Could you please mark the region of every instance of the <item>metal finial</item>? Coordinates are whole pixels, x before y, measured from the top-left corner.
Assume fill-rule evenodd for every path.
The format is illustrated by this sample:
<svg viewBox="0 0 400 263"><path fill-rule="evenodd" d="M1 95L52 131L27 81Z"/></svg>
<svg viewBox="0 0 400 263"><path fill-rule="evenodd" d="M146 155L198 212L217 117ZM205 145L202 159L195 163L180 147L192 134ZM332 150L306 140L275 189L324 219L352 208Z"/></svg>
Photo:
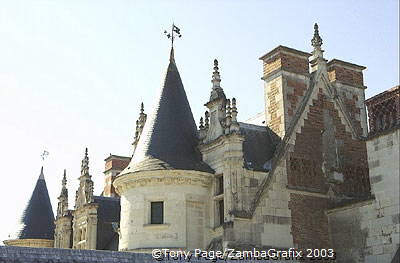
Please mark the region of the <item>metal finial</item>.
<svg viewBox="0 0 400 263"><path fill-rule="evenodd" d="M143 114L144 112L144 104L142 101L141 106L140 113Z"/></svg>
<svg viewBox="0 0 400 263"><path fill-rule="evenodd" d="M315 48L319 48L321 47L323 42L322 43L322 39L319 34L319 28L317 23L315 23L314 26L314 35L311 41L313 47Z"/></svg>

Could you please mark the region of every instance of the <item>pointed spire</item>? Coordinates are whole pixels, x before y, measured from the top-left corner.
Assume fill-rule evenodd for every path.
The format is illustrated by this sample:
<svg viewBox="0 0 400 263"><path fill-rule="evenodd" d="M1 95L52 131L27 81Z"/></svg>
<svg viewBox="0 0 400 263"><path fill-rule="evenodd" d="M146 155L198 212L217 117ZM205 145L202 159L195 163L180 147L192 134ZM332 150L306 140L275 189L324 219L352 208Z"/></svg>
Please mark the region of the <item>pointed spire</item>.
<svg viewBox="0 0 400 263"><path fill-rule="evenodd" d="M47 239L51 240L54 239L54 216L45 180L43 174L43 167L42 167L40 176L36 183L35 187L21 219L21 229L17 236L18 239Z"/></svg>
<svg viewBox="0 0 400 263"><path fill-rule="evenodd" d="M44 178L43 165L41 168L41 171L38 179L40 180L44 180Z"/></svg>
<svg viewBox="0 0 400 263"><path fill-rule="evenodd" d="M216 59L214 59L214 70L212 75L212 79L211 81L213 85L210 97L210 101L213 101L219 99L224 99L226 98L223 90L220 85L221 80L220 75L218 64L218 60Z"/></svg>
<svg viewBox="0 0 400 263"><path fill-rule="evenodd" d="M66 176L66 169L64 169L63 177L62 182L62 188L66 188L67 181Z"/></svg>
<svg viewBox="0 0 400 263"><path fill-rule="evenodd" d="M189 170L212 172L212 169L202 161L201 155L197 149L198 143L198 132L180 75L173 56L173 49L171 48L170 60L165 77L164 82L156 102L152 113L143 128L142 134L136 146L130 163L125 170L121 172L119 176L123 176L131 172L168 169Z"/></svg>

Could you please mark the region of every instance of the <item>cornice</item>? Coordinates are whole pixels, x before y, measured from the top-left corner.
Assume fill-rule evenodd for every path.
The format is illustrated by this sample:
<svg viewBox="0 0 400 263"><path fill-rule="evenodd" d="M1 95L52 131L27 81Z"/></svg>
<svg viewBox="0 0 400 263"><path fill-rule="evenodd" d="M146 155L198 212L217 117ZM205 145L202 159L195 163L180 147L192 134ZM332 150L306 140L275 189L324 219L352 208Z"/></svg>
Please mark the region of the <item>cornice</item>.
<svg viewBox="0 0 400 263"><path fill-rule="evenodd" d="M196 171L182 170L156 170L154 171L148 171L128 173L123 175L116 178L113 184L118 194L122 195L126 190L139 187L154 186L177 185L194 185L204 187L209 187L211 184L211 180L214 175L209 173Z"/></svg>

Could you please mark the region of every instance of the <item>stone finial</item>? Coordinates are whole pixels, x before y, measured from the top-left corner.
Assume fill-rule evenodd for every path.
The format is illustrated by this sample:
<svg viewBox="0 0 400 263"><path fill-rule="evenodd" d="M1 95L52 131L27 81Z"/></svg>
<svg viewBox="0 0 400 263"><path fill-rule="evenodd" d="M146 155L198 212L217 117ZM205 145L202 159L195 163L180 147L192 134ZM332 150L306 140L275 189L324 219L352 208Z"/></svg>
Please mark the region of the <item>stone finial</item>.
<svg viewBox="0 0 400 263"><path fill-rule="evenodd" d="M199 133L199 139L202 140L206 137L207 132L204 126L204 124L203 117L200 118Z"/></svg>
<svg viewBox="0 0 400 263"><path fill-rule="evenodd" d="M231 107L232 115L232 120L235 121L236 121L237 111L236 103L236 99L234 98L232 98L232 109Z"/></svg>
<svg viewBox="0 0 400 263"><path fill-rule="evenodd" d="M314 35L311 41L312 45L315 49L321 49L322 43L323 43L322 39L319 34L319 28L317 23L315 23L314 26Z"/></svg>
<svg viewBox="0 0 400 263"><path fill-rule="evenodd" d="M140 114L144 114L144 104L142 101L141 104Z"/></svg>
<svg viewBox="0 0 400 263"><path fill-rule="evenodd" d="M319 28L317 23L315 23L314 28L314 35L311 41L311 43L314 48L312 52L312 57L310 62L311 66L311 72L313 72L320 69L325 71L326 69L326 62L327 62L323 57L323 52L325 52L321 49L322 43L322 39L319 34Z"/></svg>
<svg viewBox="0 0 400 263"><path fill-rule="evenodd" d="M136 121L136 126L134 140L132 144L134 147L135 148L139 140L141 134L143 130L145 123L147 119L147 114L144 113L144 104L142 101L140 108L139 118Z"/></svg>
<svg viewBox="0 0 400 263"><path fill-rule="evenodd" d="M239 130L239 126L237 120L237 113L238 115L236 104L236 99L234 98L232 98L232 102L231 115L232 121L230 129L231 133L233 131L237 131Z"/></svg>
<svg viewBox="0 0 400 263"><path fill-rule="evenodd" d="M84 176L89 176L89 161L88 152L88 148L86 147L85 151L85 155L82 161L81 170L81 175Z"/></svg>
<svg viewBox="0 0 400 263"><path fill-rule="evenodd" d="M200 129L204 129L204 124L203 117L200 118L200 123L199 127Z"/></svg>
<svg viewBox="0 0 400 263"><path fill-rule="evenodd" d="M206 131L209 127L209 113L207 110L205 113L205 126L204 124Z"/></svg>
<svg viewBox="0 0 400 263"><path fill-rule="evenodd" d="M211 80L213 87L212 85L212 89L210 97L210 101L216 100L221 98L224 99L225 99L225 95L223 90L220 85L221 81L219 69L218 64L218 60L216 59L214 59L214 70L212 76L212 80Z"/></svg>
<svg viewBox="0 0 400 263"><path fill-rule="evenodd" d="M225 134L229 134L230 130L230 128L232 121L231 101L228 98L226 101L226 106L225 129Z"/></svg>

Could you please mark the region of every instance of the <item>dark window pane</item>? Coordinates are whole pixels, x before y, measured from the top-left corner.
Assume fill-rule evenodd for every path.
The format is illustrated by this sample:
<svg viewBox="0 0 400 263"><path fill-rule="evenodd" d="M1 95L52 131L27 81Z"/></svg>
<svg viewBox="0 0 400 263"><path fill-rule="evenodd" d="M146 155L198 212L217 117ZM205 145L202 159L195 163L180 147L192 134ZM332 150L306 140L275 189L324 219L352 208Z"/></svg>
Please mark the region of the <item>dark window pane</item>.
<svg viewBox="0 0 400 263"><path fill-rule="evenodd" d="M151 202L151 224L163 224L163 202Z"/></svg>
<svg viewBox="0 0 400 263"><path fill-rule="evenodd" d="M218 195L222 194L224 189L223 180L223 176L221 176L217 178L217 192L216 194Z"/></svg>
<svg viewBox="0 0 400 263"><path fill-rule="evenodd" d="M224 222L224 200L219 200L218 203L219 220L219 224L222 225Z"/></svg>

